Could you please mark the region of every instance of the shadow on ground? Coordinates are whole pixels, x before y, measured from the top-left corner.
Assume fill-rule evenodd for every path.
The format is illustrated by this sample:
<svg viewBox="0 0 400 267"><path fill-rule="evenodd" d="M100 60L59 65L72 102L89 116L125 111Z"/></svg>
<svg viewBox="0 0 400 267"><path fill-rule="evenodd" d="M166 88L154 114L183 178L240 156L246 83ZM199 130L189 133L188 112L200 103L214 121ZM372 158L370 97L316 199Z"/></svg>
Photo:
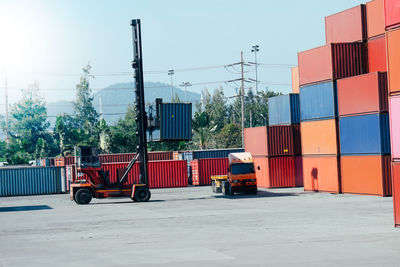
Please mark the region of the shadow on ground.
<svg viewBox="0 0 400 267"><path fill-rule="evenodd" d="M31 206L23 206L5 207L0 207L0 212L12 212L27 211L44 210L53 209L49 206L45 205L33 205Z"/></svg>

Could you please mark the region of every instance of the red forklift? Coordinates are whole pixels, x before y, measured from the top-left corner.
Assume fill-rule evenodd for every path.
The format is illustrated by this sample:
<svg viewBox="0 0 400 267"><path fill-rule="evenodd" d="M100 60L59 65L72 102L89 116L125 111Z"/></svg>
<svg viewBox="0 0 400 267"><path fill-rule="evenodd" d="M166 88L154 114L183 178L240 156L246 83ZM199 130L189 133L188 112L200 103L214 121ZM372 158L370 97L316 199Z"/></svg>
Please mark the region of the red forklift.
<svg viewBox="0 0 400 267"><path fill-rule="evenodd" d="M93 198L130 197L133 201L142 202L149 201L151 196L148 186L148 167L147 138L146 134L147 128L147 116L145 112L144 86L143 77L142 42L141 41L141 28L139 19L134 19L131 23L133 34L133 56L132 67L135 71L135 84L136 102L135 100L137 114L136 116L138 143L136 156L132 159L122 177L113 180L118 182L111 183L109 175L103 170L95 149L88 147L79 147L78 152L79 154L76 161L77 167L77 171L86 174L88 178L84 179L77 179L70 185L70 198L80 205L89 203ZM131 186L123 185L134 164L138 161L140 165L139 183Z"/></svg>

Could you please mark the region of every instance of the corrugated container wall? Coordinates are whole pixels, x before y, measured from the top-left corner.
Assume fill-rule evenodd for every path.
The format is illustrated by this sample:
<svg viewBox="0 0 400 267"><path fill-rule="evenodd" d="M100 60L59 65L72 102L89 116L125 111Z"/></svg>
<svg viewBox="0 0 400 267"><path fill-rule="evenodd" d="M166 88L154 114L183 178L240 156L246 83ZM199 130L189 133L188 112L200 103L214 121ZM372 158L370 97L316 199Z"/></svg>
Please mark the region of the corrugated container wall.
<svg viewBox="0 0 400 267"><path fill-rule="evenodd" d="M339 111L339 116L353 115L358 114L373 113L388 112L388 98L387 77L386 73L376 73L371 73L342 79L337 81L337 88Z"/></svg>
<svg viewBox="0 0 400 267"><path fill-rule="evenodd" d="M366 3L367 24L367 28L368 38L371 38L385 33L385 21L384 0L374 0Z"/></svg>
<svg viewBox="0 0 400 267"><path fill-rule="evenodd" d="M387 33L387 57L388 71L389 89L390 94L399 94L400 92L400 49L399 50L400 44L400 29L396 29Z"/></svg>
<svg viewBox="0 0 400 267"><path fill-rule="evenodd" d="M390 140L389 119L388 114L370 114L366 115L347 117L343 117L339 119L340 129L340 150L342 155L378 154L390 154Z"/></svg>
<svg viewBox="0 0 400 267"><path fill-rule="evenodd" d="M304 190L307 191L316 191L336 193L341 193L340 184L339 160L337 156L320 156L314 157L303 157L303 168Z"/></svg>
<svg viewBox="0 0 400 267"><path fill-rule="evenodd" d="M400 96L394 96L390 98L390 116L391 134L391 138L392 156L393 160L398 161L400 161Z"/></svg>
<svg viewBox="0 0 400 267"><path fill-rule="evenodd" d="M160 140L188 140L192 139L192 103L162 103L161 106L160 117L161 115L160 134Z"/></svg>
<svg viewBox="0 0 400 267"><path fill-rule="evenodd" d="M51 194L62 193L62 180L63 176L61 175L62 167L8 167L6 168L0 168L0 196L13 196L34 195Z"/></svg>
<svg viewBox="0 0 400 267"><path fill-rule="evenodd" d="M298 53L299 73L300 86L319 82L344 78L363 74L367 72L368 65L366 44L360 43L342 43L340 44L332 44L316 48Z"/></svg>
<svg viewBox="0 0 400 267"><path fill-rule="evenodd" d="M294 67L293 66L291 70L292 78L292 93L299 93L300 84L299 83L299 73L298 66Z"/></svg>
<svg viewBox="0 0 400 267"><path fill-rule="evenodd" d="M385 2L385 24L387 29L392 28L399 26L400 26L400 2L397 0L384 0Z"/></svg>
<svg viewBox="0 0 400 267"><path fill-rule="evenodd" d="M387 71L386 42L386 38L384 34L383 36L377 37L373 39L368 40L367 47L368 45L368 64L369 72L385 72Z"/></svg>
<svg viewBox="0 0 400 267"><path fill-rule="evenodd" d="M391 185L391 175L390 156L372 155L364 156L341 156L341 171L342 191L343 193L364 194L368 195L389 196L392 194Z"/></svg>
<svg viewBox="0 0 400 267"><path fill-rule="evenodd" d="M393 162L392 165L392 170L393 196L394 216L395 227L400 227L400 162Z"/></svg>
<svg viewBox="0 0 400 267"><path fill-rule="evenodd" d="M365 5L360 5L355 7L354 7L332 15L325 17L325 23L326 43L328 44L332 43L361 42L366 40L367 38L366 10Z"/></svg>
<svg viewBox="0 0 400 267"><path fill-rule="evenodd" d="M283 95L272 97L268 99L268 107L269 113L268 111L269 124L270 126L279 125L284 125L297 124L300 122L299 109L299 94L289 94L287 95Z"/></svg>
<svg viewBox="0 0 400 267"><path fill-rule="evenodd" d="M214 158L227 158L230 153L240 153L246 151L242 148L232 148L230 149L224 149L204 150L197 150L193 151L193 159L197 159Z"/></svg>
<svg viewBox="0 0 400 267"><path fill-rule="evenodd" d="M245 128L244 131L244 141L245 151L251 153L253 157L256 156L267 156L268 154L268 140L267 127L263 126L264 127Z"/></svg>
<svg viewBox="0 0 400 267"><path fill-rule="evenodd" d="M227 170L229 166L228 158L208 158L206 159L196 159L191 162L192 171L192 175L193 185L211 185L211 175L227 175Z"/></svg>
<svg viewBox="0 0 400 267"><path fill-rule="evenodd" d="M337 97L336 82L331 82L326 82L304 86L300 87L300 115L301 121L317 120L324 119L329 119L337 117Z"/></svg>
<svg viewBox="0 0 400 267"><path fill-rule="evenodd" d="M338 135L337 122L334 118L329 120L324 120L304 122L300 123L301 132L302 155L339 155L338 145L339 147Z"/></svg>
<svg viewBox="0 0 400 267"><path fill-rule="evenodd" d="M257 185L258 188L270 188L269 171L269 160L268 156L254 156L253 159L256 173Z"/></svg>
<svg viewBox="0 0 400 267"><path fill-rule="evenodd" d="M301 155L301 142L300 125L296 124L297 125L272 126L268 127L268 156L288 156Z"/></svg>

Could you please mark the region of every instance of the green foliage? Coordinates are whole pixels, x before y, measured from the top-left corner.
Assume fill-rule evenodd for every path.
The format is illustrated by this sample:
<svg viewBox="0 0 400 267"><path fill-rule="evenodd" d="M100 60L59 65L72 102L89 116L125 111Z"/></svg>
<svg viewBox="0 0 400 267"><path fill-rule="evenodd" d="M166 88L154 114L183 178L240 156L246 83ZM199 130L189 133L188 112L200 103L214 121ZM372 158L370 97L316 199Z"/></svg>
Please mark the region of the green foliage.
<svg viewBox="0 0 400 267"><path fill-rule="evenodd" d="M193 120L192 121L192 128L195 134L193 139L194 143L201 149L207 148L212 141L212 133L215 132L216 126L207 112L206 113L205 111L200 113L196 112Z"/></svg>
<svg viewBox="0 0 400 267"><path fill-rule="evenodd" d="M232 124L228 124L222 128L222 130L217 134L216 139L217 148L236 148L241 147L242 138L241 135L241 129L239 125L231 123Z"/></svg>
<svg viewBox="0 0 400 267"><path fill-rule="evenodd" d="M57 115L54 131L58 140L59 148L62 156L71 154L72 156L74 150L74 146L78 144L82 138L79 133L78 125L75 119L71 116L67 114L63 114L58 116Z"/></svg>
<svg viewBox="0 0 400 267"><path fill-rule="evenodd" d="M136 120L135 122L136 113L135 109L133 105L128 105L127 112L124 118L119 120L115 126L111 126L109 130L110 130L110 144L109 148L111 152L116 153L132 152L136 151L136 147L138 144L136 133L137 129Z"/></svg>

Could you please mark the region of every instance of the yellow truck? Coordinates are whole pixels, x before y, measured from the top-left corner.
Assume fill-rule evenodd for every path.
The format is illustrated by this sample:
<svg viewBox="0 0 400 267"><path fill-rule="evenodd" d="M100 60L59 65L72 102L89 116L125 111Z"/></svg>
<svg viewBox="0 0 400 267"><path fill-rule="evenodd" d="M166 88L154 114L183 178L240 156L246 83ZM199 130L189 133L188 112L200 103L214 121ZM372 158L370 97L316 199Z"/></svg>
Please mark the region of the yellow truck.
<svg viewBox="0 0 400 267"><path fill-rule="evenodd" d="M212 188L213 192L217 193L221 193L221 192L225 195L234 195L235 193L242 192L250 194L257 194L257 184L254 165L253 159L250 153L245 152L243 153L232 153L228 155L229 162L228 175L223 175L211 176L212 184Z"/></svg>

